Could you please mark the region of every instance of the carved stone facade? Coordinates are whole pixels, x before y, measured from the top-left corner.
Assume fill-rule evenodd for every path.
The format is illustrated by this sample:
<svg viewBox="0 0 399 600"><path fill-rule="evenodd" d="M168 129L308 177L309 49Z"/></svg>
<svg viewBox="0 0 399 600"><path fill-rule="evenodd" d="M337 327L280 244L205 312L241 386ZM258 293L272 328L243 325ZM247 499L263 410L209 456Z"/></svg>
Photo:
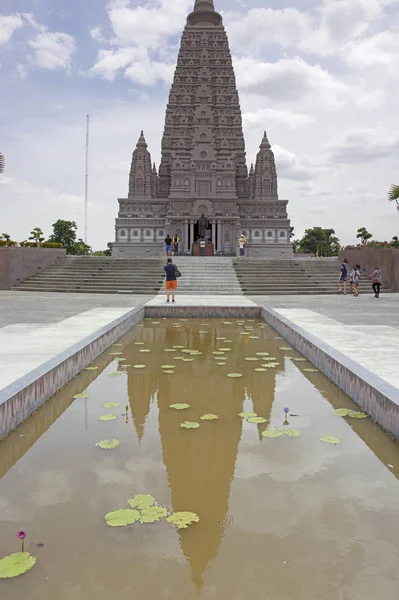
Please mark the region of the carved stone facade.
<svg viewBox="0 0 399 600"><path fill-rule="evenodd" d="M151 168L151 157L142 131L133 155L129 181L129 194L127 199L119 199L119 213L116 222L116 238L113 255L120 258L131 256L154 256L162 252L164 237L177 233L181 240L179 250L189 252L198 235L198 221L203 213L209 222L207 237L211 238L218 253L235 254L239 235L244 232L248 241L250 256L291 256L290 225L287 214L287 201L278 199L277 178L274 156L265 132L255 164L248 173L240 104L228 41L221 17L214 9L213 0L196 0L194 10L189 16L182 36L177 65L166 111L161 162L158 174L155 164Z"/></svg>

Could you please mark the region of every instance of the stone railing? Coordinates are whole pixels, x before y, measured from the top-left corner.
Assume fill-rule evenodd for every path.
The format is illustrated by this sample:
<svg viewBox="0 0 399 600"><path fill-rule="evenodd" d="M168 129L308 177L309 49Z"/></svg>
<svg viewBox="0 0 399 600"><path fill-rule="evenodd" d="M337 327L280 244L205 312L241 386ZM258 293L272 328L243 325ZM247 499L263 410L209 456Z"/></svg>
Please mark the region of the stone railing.
<svg viewBox="0 0 399 600"><path fill-rule="evenodd" d="M66 249L40 248L0 247L0 290L8 290L21 283L28 278L55 264L64 262L66 258Z"/></svg>

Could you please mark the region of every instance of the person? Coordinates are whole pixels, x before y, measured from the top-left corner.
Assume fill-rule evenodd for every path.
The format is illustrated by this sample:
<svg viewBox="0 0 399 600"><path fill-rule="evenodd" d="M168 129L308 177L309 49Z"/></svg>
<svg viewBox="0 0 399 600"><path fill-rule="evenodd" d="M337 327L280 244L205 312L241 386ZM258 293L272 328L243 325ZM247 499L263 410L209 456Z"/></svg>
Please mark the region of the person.
<svg viewBox="0 0 399 600"><path fill-rule="evenodd" d="M345 261L341 265L340 273L338 281L338 289L340 293L342 291L342 287L341 286L343 282L344 294L345 296L346 294L347 287L348 273Z"/></svg>
<svg viewBox="0 0 399 600"><path fill-rule="evenodd" d="M165 239L166 252L167 256L171 256L172 246L172 239L168 233Z"/></svg>
<svg viewBox="0 0 399 600"><path fill-rule="evenodd" d="M172 239L172 244L173 250L175 254L178 254L179 246L180 239L177 233L175 233Z"/></svg>
<svg viewBox="0 0 399 600"><path fill-rule="evenodd" d="M353 283L354 293L354 297L358 297L359 295L359 289L358 291L360 281L361 273L361 269L360 265L356 265L355 269L353 271Z"/></svg>
<svg viewBox="0 0 399 600"><path fill-rule="evenodd" d="M352 273L353 271L347 259L345 257L344 261L347 271L348 280L350 287L350 292L352 295L353 291L353 280Z"/></svg>
<svg viewBox="0 0 399 600"><path fill-rule="evenodd" d="M380 294L381 285L382 283L381 271L378 266L374 271L371 276L372 278L372 287L376 298L379 298Z"/></svg>
<svg viewBox="0 0 399 600"><path fill-rule="evenodd" d="M164 268L165 273L166 275L166 279L165 286L167 298L166 302L169 303L170 301L170 296L172 296L172 303L175 303L175 295L178 285L176 274L177 267L173 263L172 258L168 258L167 263Z"/></svg>
<svg viewBox="0 0 399 600"><path fill-rule="evenodd" d="M240 255L241 257L245 256L245 245L247 242L245 235L242 232L241 236L238 241L239 246L240 250Z"/></svg>

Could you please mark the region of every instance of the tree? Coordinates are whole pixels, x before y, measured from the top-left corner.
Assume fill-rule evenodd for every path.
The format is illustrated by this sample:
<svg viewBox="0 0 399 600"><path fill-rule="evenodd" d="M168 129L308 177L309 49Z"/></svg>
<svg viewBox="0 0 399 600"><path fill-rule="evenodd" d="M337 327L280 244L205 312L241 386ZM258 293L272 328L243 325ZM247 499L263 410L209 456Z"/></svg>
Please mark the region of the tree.
<svg viewBox="0 0 399 600"><path fill-rule="evenodd" d="M91 251L91 247L86 244L82 239L80 239L69 245L67 249L67 254L70 255L89 255Z"/></svg>
<svg viewBox="0 0 399 600"><path fill-rule="evenodd" d="M315 228L305 230L305 236L300 240L294 242L295 252L310 253L316 255L330 256L337 255L340 249L340 244L339 240L335 235L335 229L324 229L320 227L313 227Z"/></svg>
<svg viewBox="0 0 399 600"><path fill-rule="evenodd" d="M0 155L0 174L4 172L5 166L5 158L3 154L1 152Z"/></svg>
<svg viewBox="0 0 399 600"><path fill-rule="evenodd" d="M104 252L104 255L107 256L112 256L112 252L113 244L112 242L108 242L107 244L107 248Z"/></svg>
<svg viewBox="0 0 399 600"><path fill-rule="evenodd" d="M399 248L399 240L398 236L394 236L392 239L391 244L391 246L395 248Z"/></svg>
<svg viewBox="0 0 399 600"><path fill-rule="evenodd" d="M53 233L48 240L51 242L62 243L64 247L68 249L71 245L75 243L77 236L76 232L77 228L76 222L72 221L68 221L59 219L52 225L53 229Z"/></svg>
<svg viewBox="0 0 399 600"><path fill-rule="evenodd" d="M290 228L290 239L292 239L295 235L294 227L292 225Z"/></svg>
<svg viewBox="0 0 399 600"><path fill-rule="evenodd" d="M365 227L364 227L357 229L357 238L361 240L361 244L364 245L372 238L373 234L369 233Z"/></svg>
<svg viewBox="0 0 399 600"><path fill-rule="evenodd" d="M43 236L43 232L40 228L36 227L31 232L30 231L31 235L29 238L29 240L31 240L35 242L39 245L46 239Z"/></svg>
<svg viewBox="0 0 399 600"><path fill-rule="evenodd" d="M399 185L392 185L389 190L388 197L390 202L391 201L396 201L397 205L397 209L399 210Z"/></svg>

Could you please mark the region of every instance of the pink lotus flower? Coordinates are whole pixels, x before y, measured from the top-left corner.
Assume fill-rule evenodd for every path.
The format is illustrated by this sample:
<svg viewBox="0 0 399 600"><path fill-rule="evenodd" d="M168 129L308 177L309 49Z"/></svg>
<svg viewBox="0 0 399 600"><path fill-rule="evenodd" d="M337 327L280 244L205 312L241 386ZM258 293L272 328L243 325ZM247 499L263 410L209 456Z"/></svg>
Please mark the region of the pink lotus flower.
<svg viewBox="0 0 399 600"><path fill-rule="evenodd" d="M16 537L21 540L22 546L22 552L24 552L24 541L27 536L27 533L21 530L17 533Z"/></svg>

